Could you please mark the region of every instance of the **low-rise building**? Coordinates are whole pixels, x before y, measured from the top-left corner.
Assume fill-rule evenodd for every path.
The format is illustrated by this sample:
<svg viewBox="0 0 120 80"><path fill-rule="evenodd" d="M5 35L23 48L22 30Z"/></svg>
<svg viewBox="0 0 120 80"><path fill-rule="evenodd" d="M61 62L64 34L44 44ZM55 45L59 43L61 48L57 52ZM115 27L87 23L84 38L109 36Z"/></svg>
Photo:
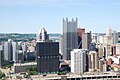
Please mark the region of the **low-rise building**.
<svg viewBox="0 0 120 80"><path fill-rule="evenodd" d="M37 63L36 62L32 62L30 63L14 63L14 66L13 64L12 69L13 73L15 73L26 72L26 71L28 68L37 66Z"/></svg>

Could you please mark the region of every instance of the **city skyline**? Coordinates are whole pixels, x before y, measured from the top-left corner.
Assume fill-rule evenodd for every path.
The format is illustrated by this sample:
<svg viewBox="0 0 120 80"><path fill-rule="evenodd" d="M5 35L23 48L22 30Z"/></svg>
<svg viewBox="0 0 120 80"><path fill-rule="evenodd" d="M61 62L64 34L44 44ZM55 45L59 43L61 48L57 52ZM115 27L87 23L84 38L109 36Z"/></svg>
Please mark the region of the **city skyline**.
<svg viewBox="0 0 120 80"><path fill-rule="evenodd" d="M0 33L37 33L38 31L41 27L45 27L48 31L48 33L62 33L62 19L68 17L71 21L72 17L74 18L78 17L78 27L81 26L79 27L85 28L87 32L92 31L93 33L98 32L103 33L101 32L106 32L107 28L110 26L115 29L115 30L120 31L119 26L120 26L119 21L120 16L119 15L120 11L119 9L120 5L120 1L118 0L105 0L107 1L101 0L65 0L67 1L61 0L20 0L21 1L15 0L1 0L0 3L0 26Z"/></svg>

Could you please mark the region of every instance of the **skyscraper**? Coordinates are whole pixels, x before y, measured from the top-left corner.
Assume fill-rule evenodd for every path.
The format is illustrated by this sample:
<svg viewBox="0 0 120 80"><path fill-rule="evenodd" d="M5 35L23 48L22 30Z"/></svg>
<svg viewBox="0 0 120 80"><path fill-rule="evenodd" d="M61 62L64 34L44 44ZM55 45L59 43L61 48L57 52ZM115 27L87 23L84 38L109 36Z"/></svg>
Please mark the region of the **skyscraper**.
<svg viewBox="0 0 120 80"><path fill-rule="evenodd" d="M102 58L100 59L104 58L104 47L101 43L100 45L97 45L98 50L99 58Z"/></svg>
<svg viewBox="0 0 120 80"><path fill-rule="evenodd" d="M4 55L3 50L3 46L4 45L0 44L0 66L3 66L4 62Z"/></svg>
<svg viewBox="0 0 120 80"><path fill-rule="evenodd" d="M112 36L113 38L112 42L113 40L113 44L119 43L118 42L118 32L113 30Z"/></svg>
<svg viewBox="0 0 120 80"><path fill-rule="evenodd" d="M118 38L120 38L120 32L118 32ZM118 39L118 43L120 43L120 39Z"/></svg>
<svg viewBox="0 0 120 80"><path fill-rule="evenodd" d="M83 28L78 28L77 30L78 42L78 48L81 49L82 47L82 34L85 33L85 29Z"/></svg>
<svg viewBox="0 0 120 80"><path fill-rule="evenodd" d="M78 21L76 17L76 20L72 19L72 21L68 21L68 19L67 17L65 21L63 18L63 59L68 60L70 60L70 51L72 51L72 50L77 48L77 39L78 41L77 36L77 23Z"/></svg>
<svg viewBox="0 0 120 80"><path fill-rule="evenodd" d="M71 51L71 72L78 74L83 74L83 72L87 71L87 67L88 69L87 64L88 61L87 60L88 50L80 49L73 49L73 51Z"/></svg>
<svg viewBox="0 0 120 80"><path fill-rule="evenodd" d="M120 55L120 43L117 43L116 46L116 55Z"/></svg>
<svg viewBox="0 0 120 80"><path fill-rule="evenodd" d="M90 51L89 54L89 71L98 71L99 67L99 56L97 52L95 51Z"/></svg>
<svg viewBox="0 0 120 80"><path fill-rule="evenodd" d="M105 45L104 48L104 58L107 59L108 59L108 56L112 55L112 47L109 45Z"/></svg>
<svg viewBox="0 0 120 80"><path fill-rule="evenodd" d="M91 32L89 33L84 33L82 36L82 40L83 38L82 43L82 49L89 49L90 44L92 41L91 36Z"/></svg>
<svg viewBox="0 0 120 80"><path fill-rule="evenodd" d="M13 61L16 62L17 60L17 56L18 44L17 42L12 42L13 50Z"/></svg>
<svg viewBox="0 0 120 80"><path fill-rule="evenodd" d="M13 53L12 40L10 39L9 38L8 42L4 42L4 56L5 60L12 61L13 59Z"/></svg>
<svg viewBox="0 0 120 80"><path fill-rule="evenodd" d="M46 30L43 26L43 28L41 28L37 34L37 41L44 41L49 40L49 35L48 35Z"/></svg>
<svg viewBox="0 0 120 80"><path fill-rule="evenodd" d="M57 72L59 69L59 55L58 57L59 53L59 43L57 42L37 42L36 46L37 60L37 69L39 73L46 73Z"/></svg>

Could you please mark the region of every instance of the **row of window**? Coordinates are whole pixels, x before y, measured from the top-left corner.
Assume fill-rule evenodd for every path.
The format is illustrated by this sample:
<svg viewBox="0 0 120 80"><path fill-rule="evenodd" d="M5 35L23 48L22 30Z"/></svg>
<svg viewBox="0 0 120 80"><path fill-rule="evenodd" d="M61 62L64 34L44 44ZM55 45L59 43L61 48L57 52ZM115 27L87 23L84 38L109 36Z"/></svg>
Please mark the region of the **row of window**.
<svg viewBox="0 0 120 80"><path fill-rule="evenodd" d="M38 56L38 58L56 58L60 56L58 56Z"/></svg>

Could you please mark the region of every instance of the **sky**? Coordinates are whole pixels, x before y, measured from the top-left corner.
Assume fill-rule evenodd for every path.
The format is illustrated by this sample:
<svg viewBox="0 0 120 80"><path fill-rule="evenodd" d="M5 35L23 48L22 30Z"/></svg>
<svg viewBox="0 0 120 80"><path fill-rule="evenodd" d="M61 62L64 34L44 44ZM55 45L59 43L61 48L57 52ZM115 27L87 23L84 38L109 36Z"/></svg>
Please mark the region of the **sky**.
<svg viewBox="0 0 120 80"><path fill-rule="evenodd" d="M77 17L78 19L78 27L85 28L86 30L86 32L92 31L94 33L98 32L99 33L106 32L106 31L109 26L113 29L119 32L120 32L120 0L0 0L0 33L37 33L41 27L45 27L49 34L50 33L61 33L62 35L62 30L63 26L62 25L63 18L64 18L68 17L69 19L70 20Z"/></svg>

